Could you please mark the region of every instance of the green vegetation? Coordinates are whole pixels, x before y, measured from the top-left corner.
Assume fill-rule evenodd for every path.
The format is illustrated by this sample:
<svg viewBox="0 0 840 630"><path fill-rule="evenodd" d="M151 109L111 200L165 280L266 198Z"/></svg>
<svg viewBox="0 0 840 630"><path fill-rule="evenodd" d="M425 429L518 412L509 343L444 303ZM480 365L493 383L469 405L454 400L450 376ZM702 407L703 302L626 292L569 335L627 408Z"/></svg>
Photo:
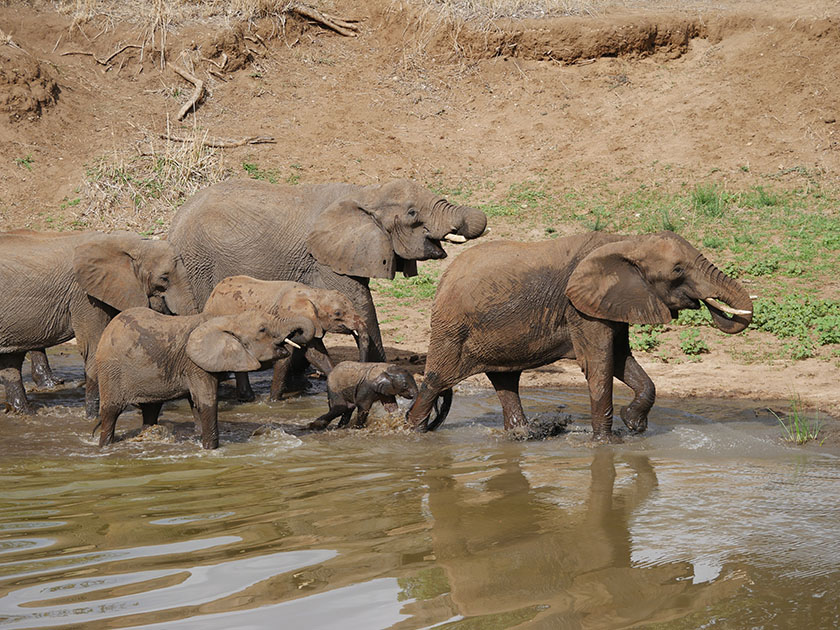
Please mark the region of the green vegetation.
<svg viewBox="0 0 840 630"><path fill-rule="evenodd" d="M251 179L266 181L270 183L275 184L281 180L282 176L276 169L262 169L256 163L248 162L243 162L241 166ZM303 168L300 164L294 163L290 165L291 172L283 181L288 184L295 185L299 183L302 175Z"/></svg>
<svg viewBox="0 0 840 630"><path fill-rule="evenodd" d="M691 356L695 356L700 354L709 352L709 348L707 344L702 338L696 329L691 328L679 332L680 348L684 354Z"/></svg>
<svg viewBox="0 0 840 630"><path fill-rule="evenodd" d="M371 291L381 295L400 299L409 303L432 299L436 291L439 277L438 271L420 268L419 275L407 278L398 274L393 280L372 280L370 284Z"/></svg>
<svg viewBox="0 0 840 630"><path fill-rule="evenodd" d="M630 346L633 351L651 352L657 348L661 343L661 335L663 327L660 325L635 325L630 327Z"/></svg>
<svg viewBox="0 0 840 630"><path fill-rule="evenodd" d="M29 154L23 158L15 158L14 161L17 166L21 168L24 168L31 171L31 166L34 161L31 154Z"/></svg>
<svg viewBox="0 0 840 630"><path fill-rule="evenodd" d="M771 410L771 412L779 422L783 430L785 435L784 439L799 445L804 444L812 440L817 440L822 427L822 422L818 417L814 419L808 419L802 414L801 407L801 402L799 396L794 396L791 400L791 410L787 415L787 419L783 420L778 414Z"/></svg>

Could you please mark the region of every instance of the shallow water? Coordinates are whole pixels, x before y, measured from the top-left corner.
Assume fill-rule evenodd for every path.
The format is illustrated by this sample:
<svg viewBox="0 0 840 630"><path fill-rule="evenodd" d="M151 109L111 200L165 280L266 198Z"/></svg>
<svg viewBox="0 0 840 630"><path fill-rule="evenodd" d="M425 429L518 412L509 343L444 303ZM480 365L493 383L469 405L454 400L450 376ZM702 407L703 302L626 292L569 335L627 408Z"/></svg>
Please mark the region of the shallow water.
<svg viewBox="0 0 840 630"><path fill-rule="evenodd" d="M833 451L786 446L769 411L730 401L658 401L647 433L611 447L591 447L586 422L589 401L583 392L528 390L523 396L528 412L551 412L562 402L577 421L566 435L541 442L513 442L501 432L501 414L493 392L466 389L456 394L450 420L435 434L411 435L385 429L384 417L370 430L307 434L300 426L327 409L322 382L309 394L282 403L221 404L222 448L208 453L198 448L185 402L165 405L161 431L136 441L140 413L129 411L118 420L117 434L129 438L100 451L83 416L78 359L53 357L54 366L71 383L56 392L34 394L33 402L48 404L33 418L0 415L0 484L0 629L61 627L108 628L476 628L834 628L840 626L840 500L840 460ZM267 375L259 375L256 391L267 392Z"/></svg>

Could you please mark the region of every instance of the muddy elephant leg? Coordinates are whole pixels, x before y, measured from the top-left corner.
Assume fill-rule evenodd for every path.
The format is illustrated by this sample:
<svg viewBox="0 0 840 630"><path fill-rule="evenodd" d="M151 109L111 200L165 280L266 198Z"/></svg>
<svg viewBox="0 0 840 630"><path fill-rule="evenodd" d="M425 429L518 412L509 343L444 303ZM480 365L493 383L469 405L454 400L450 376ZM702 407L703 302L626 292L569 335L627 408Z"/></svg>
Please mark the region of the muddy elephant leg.
<svg viewBox="0 0 840 630"><path fill-rule="evenodd" d="M100 423L101 427L99 445L101 447L113 443L115 436L115 427L117 419L123 410L122 406L106 404L99 411Z"/></svg>
<svg viewBox="0 0 840 630"><path fill-rule="evenodd" d="M349 407L344 409L341 419L337 425L338 428L343 428L349 425L354 411L356 407Z"/></svg>
<svg viewBox="0 0 840 630"><path fill-rule="evenodd" d="M25 356L25 352L18 352L7 354L0 354L0 380L5 388L6 402L14 411L26 414L33 414L34 410L27 399L22 380L21 368Z"/></svg>
<svg viewBox="0 0 840 630"><path fill-rule="evenodd" d="M486 373L498 395L502 407L504 419L504 427L507 430L526 425L527 422L523 411L519 394L519 383L521 372L517 371L514 372L488 372Z"/></svg>
<svg viewBox="0 0 840 630"><path fill-rule="evenodd" d="M413 403L406 414L405 427L410 430L427 431L433 431L446 419L451 405L452 397L452 387L461 380L462 376L442 376L433 370L427 371L423 382ZM442 403L437 407L438 397L442 397ZM438 411L436 417L431 417L434 410Z"/></svg>
<svg viewBox="0 0 840 630"><path fill-rule="evenodd" d="M204 374L193 376L190 380L189 386L190 398L193 404L193 414L201 434L202 445L203 449L214 449L219 447L219 434L217 414L217 402L218 380L205 372Z"/></svg>
<svg viewBox="0 0 840 630"><path fill-rule="evenodd" d="M245 402L249 402L254 401L256 397L250 384L249 377L247 372L235 372L236 392L236 397L238 401Z"/></svg>
<svg viewBox="0 0 840 630"><path fill-rule="evenodd" d="M31 370L32 378L36 385L41 388L51 388L64 383L64 380L57 377L53 374L46 355L46 349L42 349L32 350L28 353L31 364Z"/></svg>
<svg viewBox="0 0 840 630"><path fill-rule="evenodd" d="M640 433L646 430L648 422L648 414L655 401L655 385L631 354L615 358L615 377L622 381L634 391L634 398L629 405L621 408L620 415L626 426L632 431Z"/></svg>
<svg viewBox="0 0 840 630"><path fill-rule="evenodd" d="M332 420L339 416L343 416L347 411L347 406L339 406L333 407L331 406L328 412L319 417L308 424L307 428L311 430L323 430L327 428ZM352 407L349 412L352 413Z"/></svg>
<svg viewBox="0 0 840 630"><path fill-rule="evenodd" d="M139 405L141 410L144 428L146 426L156 425L160 414L163 403L144 403Z"/></svg>
<svg viewBox="0 0 840 630"><path fill-rule="evenodd" d="M291 373L292 357L276 360L273 367L273 373L269 396L269 401L279 401L288 387L288 382Z"/></svg>

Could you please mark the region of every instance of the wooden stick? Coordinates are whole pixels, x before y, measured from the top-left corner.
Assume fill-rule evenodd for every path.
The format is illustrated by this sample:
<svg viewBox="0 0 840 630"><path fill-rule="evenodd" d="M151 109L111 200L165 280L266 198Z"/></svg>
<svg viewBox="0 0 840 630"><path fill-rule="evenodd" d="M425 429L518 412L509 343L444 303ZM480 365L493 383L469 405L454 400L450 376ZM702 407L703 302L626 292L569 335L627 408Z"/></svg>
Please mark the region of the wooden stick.
<svg viewBox="0 0 840 630"><path fill-rule="evenodd" d="M112 59L129 48L143 48L139 45L134 45L130 44L124 46L110 55L110 56L103 60L96 57L94 53L86 51L68 51L61 53L61 56L72 55L82 55L91 56L95 61L101 65L108 65Z"/></svg>
<svg viewBox="0 0 840 630"><path fill-rule="evenodd" d="M201 145L216 148L232 148L252 144L275 143L275 138L268 136L256 136L252 137L248 137L237 140L229 139L223 139L205 138L200 141ZM171 141L187 143L196 141L197 139L193 137L187 137L185 138L172 135L168 134L160 134L161 138Z"/></svg>
<svg viewBox="0 0 840 630"><path fill-rule="evenodd" d="M289 3L287 10L314 21L345 36L354 37L358 35L359 29L355 19L345 19L323 13L317 9L306 4L294 1Z"/></svg>
<svg viewBox="0 0 840 630"><path fill-rule="evenodd" d="M173 64L172 67L175 72L183 78L194 85L195 89L192 96L188 102L182 107L177 116L177 120L182 120L191 109L195 112L195 107L197 103L204 95L204 82L186 71L178 67Z"/></svg>

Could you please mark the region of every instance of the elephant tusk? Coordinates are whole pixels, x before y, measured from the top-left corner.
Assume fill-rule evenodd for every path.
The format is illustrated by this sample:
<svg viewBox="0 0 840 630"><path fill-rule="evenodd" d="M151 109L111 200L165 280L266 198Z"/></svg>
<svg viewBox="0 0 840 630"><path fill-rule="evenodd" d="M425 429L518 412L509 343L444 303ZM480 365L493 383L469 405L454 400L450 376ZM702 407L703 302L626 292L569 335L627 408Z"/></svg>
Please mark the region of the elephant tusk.
<svg viewBox="0 0 840 630"><path fill-rule="evenodd" d="M285 340L284 338L284 343L287 343L293 347L297 349L302 349L300 345L293 341L287 338Z"/></svg>
<svg viewBox="0 0 840 630"><path fill-rule="evenodd" d="M359 335L357 331L358 330L352 329L351 332L352 336L357 339L358 339Z"/></svg>
<svg viewBox="0 0 840 630"><path fill-rule="evenodd" d="M467 238L461 235L453 233L448 234L443 237L447 241L454 243L463 243L467 241Z"/></svg>
<svg viewBox="0 0 840 630"><path fill-rule="evenodd" d="M736 309L732 308L713 298L707 298L703 301L708 305L710 305L716 309L725 313L732 315L751 315L753 311L749 310L744 310Z"/></svg>

